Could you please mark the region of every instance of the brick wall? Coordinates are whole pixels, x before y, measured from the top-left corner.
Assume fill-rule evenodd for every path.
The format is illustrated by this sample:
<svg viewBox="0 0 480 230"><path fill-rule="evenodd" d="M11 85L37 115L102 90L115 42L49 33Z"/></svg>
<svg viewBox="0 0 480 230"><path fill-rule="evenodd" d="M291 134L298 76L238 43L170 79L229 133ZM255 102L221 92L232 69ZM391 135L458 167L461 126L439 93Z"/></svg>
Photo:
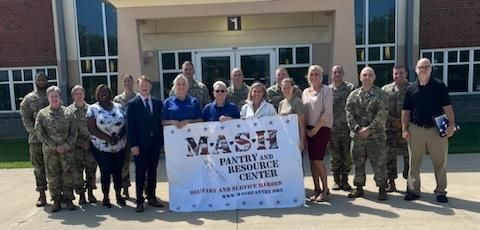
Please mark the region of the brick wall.
<svg viewBox="0 0 480 230"><path fill-rule="evenodd" d="M0 67L11 67L49 65L56 65L56 56L54 30L51 0L0 0Z"/></svg>
<svg viewBox="0 0 480 230"><path fill-rule="evenodd" d="M457 47L465 47L480 46L480 0L420 0L420 49Z"/></svg>

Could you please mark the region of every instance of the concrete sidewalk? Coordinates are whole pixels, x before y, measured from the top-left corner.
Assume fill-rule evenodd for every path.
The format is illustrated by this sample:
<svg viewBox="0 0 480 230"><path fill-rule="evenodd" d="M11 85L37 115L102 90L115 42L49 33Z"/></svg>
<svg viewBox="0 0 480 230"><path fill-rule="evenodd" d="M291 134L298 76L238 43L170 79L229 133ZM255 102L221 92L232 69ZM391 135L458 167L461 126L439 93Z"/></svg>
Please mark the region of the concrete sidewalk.
<svg viewBox="0 0 480 230"><path fill-rule="evenodd" d="M57 213L50 213L50 205L44 208L37 208L33 205L38 195L34 190L33 169L0 170L0 190L3 201L0 207L0 229L85 229L90 228L113 229L186 229L196 228L211 229L367 229L480 229L480 154L458 154L449 156L448 171L448 195L450 202L446 204L437 203L432 193L435 187L435 182L430 159L426 156L423 163L422 186L422 196L420 200L411 202L404 201L401 193L389 193L389 200L382 202L376 200L377 191L371 172L367 175L366 198L348 199L345 191L332 191L330 202L320 204L308 202L300 208L243 210L230 211L181 213L169 212L167 208L157 209L146 206L145 213L134 213L134 202L127 201L127 206L122 208L115 205L112 209L104 208L101 203L84 205L81 209L74 211L63 210ZM168 206L168 186L165 175L164 159L160 163L157 194ZM305 184L308 192L313 188L309 171L306 169ZM405 189L405 180L400 176L396 183L399 189ZM96 193L98 199L102 198L98 189ZM134 196L134 185L129 191ZM113 190L110 195L115 203ZM305 168L309 168L308 162L304 162ZM333 179L329 177L329 185Z"/></svg>

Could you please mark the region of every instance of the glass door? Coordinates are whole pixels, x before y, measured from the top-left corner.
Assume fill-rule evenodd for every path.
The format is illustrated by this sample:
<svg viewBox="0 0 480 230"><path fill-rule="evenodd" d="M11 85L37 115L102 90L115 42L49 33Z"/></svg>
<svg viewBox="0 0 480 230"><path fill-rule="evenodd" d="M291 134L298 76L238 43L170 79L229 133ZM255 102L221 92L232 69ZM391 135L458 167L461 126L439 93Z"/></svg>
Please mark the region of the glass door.
<svg viewBox="0 0 480 230"><path fill-rule="evenodd" d="M230 71L234 68L235 64L234 59L235 58L233 50L226 51L199 51L195 53L195 67L196 71L195 76L196 79L201 81L207 86L213 99L212 91L212 87L214 82L220 80L224 81L228 87L230 76Z"/></svg>
<svg viewBox="0 0 480 230"><path fill-rule="evenodd" d="M246 48L248 49L240 49L236 51L236 66L239 66L242 70L244 74L245 78L245 82L249 85L253 83L258 81L264 83L267 87L275 83L275 79L274 75L275 67L275 61L274 57L275 53L275 48L252 49Z"/></svg>

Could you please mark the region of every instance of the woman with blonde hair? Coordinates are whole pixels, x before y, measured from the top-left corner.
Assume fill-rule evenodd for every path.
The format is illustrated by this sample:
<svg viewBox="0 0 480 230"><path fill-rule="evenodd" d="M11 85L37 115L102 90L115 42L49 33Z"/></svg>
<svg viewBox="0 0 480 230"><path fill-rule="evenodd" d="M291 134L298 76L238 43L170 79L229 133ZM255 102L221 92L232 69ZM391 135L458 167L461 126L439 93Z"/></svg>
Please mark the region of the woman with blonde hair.
<svg viewBox="0 0 480 230"><path fill-rule="evenodd" d="M305 108L307 144L314 186L314 193L310 198L311 201L323 202L328 199L329 191L327 180L327 171L323 161L330 138L330 130L333 124L333 93L331 89L322 83L323 73L323 69L317 65L313 65L309 67L307 77L309 87L304 90L302 94L302 100ZM319 179L321 179L322 185L322 189L320 186Z"/></svg>
<svg viewBox="0 0 480 230"><path fill-rule="evenodd" d="M257 83L252 84L249 90L247 100L247 104L243 105L240 113L241 118L257 117L268 116L272 116L277 114L275 109L272 104L267 102L266 89L265 85L259 82L255 82Z"/></svg>

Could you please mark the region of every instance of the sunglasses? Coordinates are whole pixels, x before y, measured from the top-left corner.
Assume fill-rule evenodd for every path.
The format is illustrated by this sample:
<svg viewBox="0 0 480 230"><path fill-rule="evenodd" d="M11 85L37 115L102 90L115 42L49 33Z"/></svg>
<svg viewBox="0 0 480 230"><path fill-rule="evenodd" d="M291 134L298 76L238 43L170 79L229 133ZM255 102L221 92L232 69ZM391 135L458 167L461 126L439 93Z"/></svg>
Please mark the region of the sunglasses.
<svg viewBox="0 0 480 230"><path fill-rule="evenodd" d="M219 93L224 93L227 91L225 90L214 90L214 92Z"/></svg>

